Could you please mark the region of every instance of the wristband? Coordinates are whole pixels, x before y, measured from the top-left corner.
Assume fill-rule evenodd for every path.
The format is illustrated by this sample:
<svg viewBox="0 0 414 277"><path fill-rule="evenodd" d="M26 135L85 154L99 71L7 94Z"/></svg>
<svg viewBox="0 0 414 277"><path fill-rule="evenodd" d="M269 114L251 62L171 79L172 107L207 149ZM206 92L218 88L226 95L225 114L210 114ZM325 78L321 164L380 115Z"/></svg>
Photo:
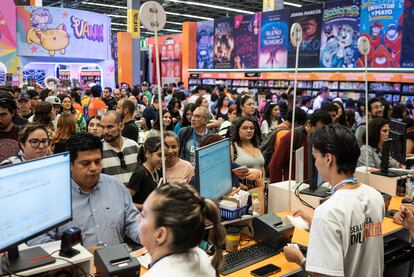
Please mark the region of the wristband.
<svg viewBox="0 0 414 277"><path fill-rule="evenodd" d="M306 258L306 257L302 258L300 261L300 265L305 272Z"/></svg>

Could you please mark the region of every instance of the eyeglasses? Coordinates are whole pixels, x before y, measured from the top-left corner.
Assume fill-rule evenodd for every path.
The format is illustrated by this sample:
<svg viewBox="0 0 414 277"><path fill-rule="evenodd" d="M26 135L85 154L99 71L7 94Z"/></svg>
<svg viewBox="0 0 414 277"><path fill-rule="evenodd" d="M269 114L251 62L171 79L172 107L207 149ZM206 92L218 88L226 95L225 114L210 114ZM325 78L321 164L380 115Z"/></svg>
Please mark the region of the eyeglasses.
<svg viewBox="0 0 414 277"><path fill-rule="evenodd" d="M122 169L126 169L127 167L124 157L124 156L123 152L118 152L117 155L120 160L121 166Z"/></svg>
<svg viewBox="0 0 414 277"><path fill-rule="evenodd" d="M49 139L41 139L43 140L35 139L31 139L27 141L29 142L31 147L34 148L39 148L41 142L44 147L48 147L50 144L51 140Z"/></svg>

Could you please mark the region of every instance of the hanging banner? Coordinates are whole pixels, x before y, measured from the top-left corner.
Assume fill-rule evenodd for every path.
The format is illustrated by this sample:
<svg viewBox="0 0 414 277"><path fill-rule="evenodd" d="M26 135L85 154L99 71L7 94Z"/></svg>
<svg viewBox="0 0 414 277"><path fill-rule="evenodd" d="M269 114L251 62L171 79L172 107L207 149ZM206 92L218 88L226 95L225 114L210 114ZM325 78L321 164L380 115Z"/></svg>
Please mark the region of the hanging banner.
<svg viewBox="0 0 414 277"><path fill-rule="evenodd" d="M111 56L109 50L110 44L110 20L108 16L100 14L71 9L44 7L29 7L17 7L17 51L19 56L77 58L100 59L107 59Z"/></svg>
<svg viewBox="0 0 414 277"><path fill-rule="evenodd" d="M16 55L16 14L15 10L16 8L13 0L1 0L0 11L0 62L5 65L8 71L15 71L18 64L18 59Z"/></svg>
<svg viewBox="0 0 414 277"><path fill-rule="evenodd" d="M358 54L357 44L359 36L360 22L360 4L359 0L346 0L339 2L327 2L324 7L321 37L320 64L320 67L325 68L353 68L357 66Z"/></svg>
<svg viewBox="0 0 414 277"><path fill-rule="evenodd" d="M165 84L176 83L181 80L181 45L180 41L168 36L165 38L161 37L160 39L161 49L160 53L161 57L161 81L163 85Z"/></svg>
<svg viewBox="0 0 414 277"><path fill-rule="evenodd" d="M213 38L214 32L214 21L204 21L202 22L197 22L197 68L202 69L210 69L214 68L213 50L214 36Z"/></svg>
<svg viewBox="0 0 414 277"><path fill-rule="evenodd" d="M233 17L227 17L229 18L216 19L214 22L214 51L213 49L214 57L214 67L217 69L228 69L233 68L234 46L233 23Z"/></svg>
<svg viewBox="0 0 414 277"><path fill-rule="evenodd" d="M234 51L233 68L237 69L250 68L258 68L258 42L260 26L260 17L261 13L257 13L252 15L242 15L234 16L235 49Z"/></svg>
<svg viewBox="0 0 414 277"><path fill-rule="evenodd" d="M414 31L413 33L414 27L414 0L406 0L405 5L403 17L403 27L402 48L401 63L401 67L414 68Z"/></svg>
<svg viewBox="0 0 414 277"><path fill-rule="evenodd" d="M289 31L294 23L298 23L301 25L303 33L302 35L303 39L300 48L299 68L319 67L320 40L321 36L322 12L323 7L321 3L316 5L310 5L302 7L300 10L291 10L289 18ZM288 68L295 68L296 53L296 49L289 41L288 64Z"/></svg>
<svg viewBox="0 0 414 277"><path fill-rule="evenodd" d="M272 68L286 68L287 64L288 46L289 41L288 20L288 10L281 10L279 11L275 11L262 13L262 20L260 33L259 60L259 68L263 68L267 69Z"/></svg>
<svg viewBox="0 0 414 277"><path fill-rule="evenodd" d="M132 38L140 38L140 27L139 10L132 9L128 9L127 14L127 30L130 34L131 33Z"/></svg>
<svg viewBox="0 0 414 277"><path fill-rule="evenodd" d="M370 52L368 54L368 67L381 68L396 67L400 67L401 50L402 40L402 21L404 4L404 0L362 0L361 5L361 36L365 36L370 40L371 46ZM364 64L363 58L360 57L359 64L362 68Z"/></svg>

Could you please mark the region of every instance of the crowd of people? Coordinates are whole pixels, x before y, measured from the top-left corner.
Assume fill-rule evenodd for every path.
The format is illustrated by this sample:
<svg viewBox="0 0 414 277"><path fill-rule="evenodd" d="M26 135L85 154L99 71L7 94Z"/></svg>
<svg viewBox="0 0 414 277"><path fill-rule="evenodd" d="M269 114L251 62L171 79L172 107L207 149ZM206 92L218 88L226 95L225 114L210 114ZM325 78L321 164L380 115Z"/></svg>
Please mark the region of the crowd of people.
<svg viewBox="0 0 414 277"><path fill-rule="evenodd" d="M378 168L381 160L381 149L389 134L391 117L407 124L407 156L414 155L414 122L410 105L398 104L393 106L382 98L370 98L367 112L362 102L337 98L329 100L329 88L322 88L316 97L301 95L298 103L294 104L291 89L280 95L267 92L264 102L256 104L258 98L248 93L238 93L220 85L214 88L198 86L186 91L183 83L165 85L160 100L156 87L145 82L132 88L125 84L112 88L93 85L85 91L75 88L67 91L23 90L17 87L0 87L0 161L2 166L44 157L51 154L66 151L71 152L71 169L74 219L72 223L82 228L84 245L89 248L119 244L128 238L147 247L153 259L153 276L171 271L159 265L176 265L178 260L189 266L196 260L201 263L199 276L214 276L222 259L218 250L212 262L196 246L201 242L206 219L214 225L211 241L217 248L224 239L218 208L214 202L200 197L191 186L178 184L194 184L195 152L197 148L222 138L230 138L232 169L244 166L245 170L233 170L233 185L235 189L266 188L266 181L279 182L288 179L290 150L291 126L295 123L293 150L304 147L304 179L307 180L308 156L311 152L324 178L332 184L350 176L357 165L366 165ZM340 156L344 154L333 145L344 136L343 144L356 142L349 159L356 162L348 167ZM57 230L35 239L32 243L39 243L58 238L67 226L62 226ZM161 128L164 134L166 176L162 176L161 147ZM378 197L363 185L355 193L356 197ZM311 271L320 272L320 258L311 255ZM412 210L403 210L400 216L401 223L407 218L412 221ZM320 211L312 221L324 224L326 213ZM382 221L380 207L373 216L375 222ZM292 261L302 261L302 256L290 253ZM335 248L311 240L310 245ZM403 165L390 158L390 166L397 167ZM332 202L342 201L343 194L337 194ZM341 265L336 265L332 272L339 274ZM194 259L183 258L185 253L191 253ZM330 170L323 172L322 161ZM325 253L338 254L337 249ZM316 239L316 229L310 233ZM368 151L368 165L364 157ZM369 134L364 134L368 123ZM332 179L335 172L340 175ZM364 144L368 135L368 145Z"/></svg>

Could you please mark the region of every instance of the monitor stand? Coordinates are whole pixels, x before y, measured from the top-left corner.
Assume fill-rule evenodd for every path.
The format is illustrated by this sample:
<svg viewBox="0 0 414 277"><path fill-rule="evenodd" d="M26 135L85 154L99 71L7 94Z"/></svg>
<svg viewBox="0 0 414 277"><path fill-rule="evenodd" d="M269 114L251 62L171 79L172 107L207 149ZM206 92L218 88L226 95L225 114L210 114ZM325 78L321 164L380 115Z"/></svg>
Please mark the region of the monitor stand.
<svg viewBox="0 0 414 277"><path fill-rule="evenodd" d="M300 191L301 194L304 194L318 197L323 198L325 198L331 195L331 190L325 187L322 187L322 186L314 190L309 189L311 188L307 188L305 189Z"/></svg>
<svg viewBox="0 0 414 277"><path fill-rule="evenodd" d="M57 260L53 257L42 248L40 247L34 247L19 251L15 245L14 247L7 249L8 253L8 263L9 261L8 271L11 273L16 273L37 267L43 266L49 264L53 263Z"/></svg>

